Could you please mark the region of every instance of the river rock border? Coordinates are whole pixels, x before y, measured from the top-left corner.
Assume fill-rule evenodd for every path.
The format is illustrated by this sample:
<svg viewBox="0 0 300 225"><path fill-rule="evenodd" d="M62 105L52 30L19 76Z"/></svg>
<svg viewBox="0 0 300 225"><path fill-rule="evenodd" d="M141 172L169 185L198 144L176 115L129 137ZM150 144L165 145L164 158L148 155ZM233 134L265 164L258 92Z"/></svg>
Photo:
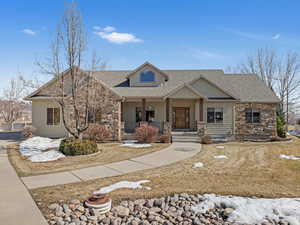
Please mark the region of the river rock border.
<svg viewBox="0 0 300 225"><path fill-rule="evenodd" d="M193 206L203 201L205 199L200 195L194 195L184 193L180 194L175 194L171 196L161 198L149 199L140 199L133 201L123 201L118 205L114 206L110 211L104 215L95 209L90 209L84 206L84 204L78 200L73 200L67 203L55 203L48 206L48 207L52 214L47 215L46 217L50 225L212 225L231 225L237 223L231 223L226 221L228 217L235 209L229 208L215 208L204 213L196 213L190 208ZM288 225L283 221L278 222L274 221L266 221L261 224L264 225L269 225L273 224Z"/></svg>

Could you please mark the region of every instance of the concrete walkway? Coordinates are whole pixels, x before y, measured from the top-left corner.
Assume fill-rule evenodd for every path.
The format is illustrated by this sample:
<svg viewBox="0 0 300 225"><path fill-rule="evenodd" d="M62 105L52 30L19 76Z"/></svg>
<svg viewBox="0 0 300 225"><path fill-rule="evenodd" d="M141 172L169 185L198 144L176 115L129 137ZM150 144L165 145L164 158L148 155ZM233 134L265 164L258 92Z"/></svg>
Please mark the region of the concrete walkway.
<svg viewBox="0 0 300 225"><path fill-rule="evenodd" d="M168 147L162 150L148 154L143 156L122 161L99 166L80 169L71 171L42 175L27 177L23 177L22 179L25 185L30 189L38 188L41 187L59 185L76 182L85 181L93 179L109 177L121 175L132 172L159 167L171 164L175 162L183 160L192 157L200 151L201 145L198 143L173 143Z"/></svg>
<svg viewBox="0 0 300 225"><path fill-rule="evenodd" d="M0 188L0 224L11 225L18 225L22 224L35 225L47 225L47 223L40 211L31 197L28 191L19 178L16 173L13 167L11 166L6 153L5 146L10 142L11 144L14 140L6 141L0 139L0 173L1 177Z"/></svg>

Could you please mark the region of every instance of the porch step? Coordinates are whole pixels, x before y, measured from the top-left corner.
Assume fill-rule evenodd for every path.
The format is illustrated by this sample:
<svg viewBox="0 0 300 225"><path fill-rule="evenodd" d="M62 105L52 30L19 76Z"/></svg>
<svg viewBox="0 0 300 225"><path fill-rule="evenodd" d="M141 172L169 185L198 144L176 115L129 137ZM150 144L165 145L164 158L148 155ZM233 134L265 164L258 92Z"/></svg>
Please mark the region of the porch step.
<svg viewBox="0 0 300 225"><path fill-rule="evenodd" d="M197 134L198 133L192 132L172 132L172 141L175 142L194 142L199 143L201 139L200 138Z"/></svg>
<svg viewBox="0 0 300 225"><path fill-rule="evenodd" d="M172 136L196 136L199 134L195 131L173 131L171 132Z"/></svg>

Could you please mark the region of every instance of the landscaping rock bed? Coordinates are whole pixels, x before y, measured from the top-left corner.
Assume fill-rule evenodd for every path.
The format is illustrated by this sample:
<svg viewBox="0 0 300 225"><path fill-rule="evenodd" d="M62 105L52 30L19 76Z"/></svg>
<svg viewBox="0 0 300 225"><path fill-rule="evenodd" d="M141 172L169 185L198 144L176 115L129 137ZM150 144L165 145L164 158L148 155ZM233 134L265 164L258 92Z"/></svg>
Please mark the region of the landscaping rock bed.
<svg viewBox="0 0 300 225"><path fill-rule="evenodd" d="M196 213L192 208L205 200L202 195L191 195L183 193L184 194L174 194L176 195L155 199L141 199L133 201L122 201L119 205L115 205L111 210L111 211L103 215L95 209L90 209L86 207L78 200L71 200L68 204L62 203L49 205L48 207L51 212L47 217L49 224L54 225L138 225L187 225L216 224L214 225L239 224L226 221L228 217L235 209L223 207L215 208L209 210L204 213ZM274 221L266 219L261 224L265 225L274 224L286 225L289 223L283 220L279 221Z"/></svg>

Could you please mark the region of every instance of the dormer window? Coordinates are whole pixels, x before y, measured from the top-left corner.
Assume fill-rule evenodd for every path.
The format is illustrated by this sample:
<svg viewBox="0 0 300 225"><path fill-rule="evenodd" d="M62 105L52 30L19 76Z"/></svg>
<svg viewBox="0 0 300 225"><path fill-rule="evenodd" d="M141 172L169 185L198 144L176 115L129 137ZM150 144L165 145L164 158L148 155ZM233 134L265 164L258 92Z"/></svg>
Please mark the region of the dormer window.
<svg viewBox="0 0 300 225"><path fill-rule="evenodd" d="M140 73L140 82L155 82L155 73L149 70L144 70L144 71Z"/></svg>

